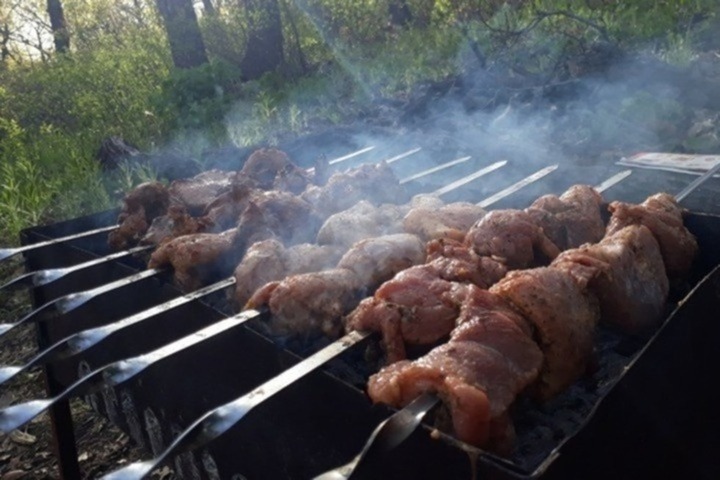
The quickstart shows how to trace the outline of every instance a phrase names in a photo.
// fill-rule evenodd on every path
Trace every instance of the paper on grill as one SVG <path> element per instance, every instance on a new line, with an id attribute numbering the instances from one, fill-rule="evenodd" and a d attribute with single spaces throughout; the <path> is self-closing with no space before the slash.
<path id="1" fill-rule="evenodd" d="M 620 165 L 659 170 L 698 175 L 712 168 L 720 162 L 720 154 L 711 155 L 701 154 L 693 154 L 650 152 L 642 152 L 627 158 L 623 158 L 616 163 Z"/>

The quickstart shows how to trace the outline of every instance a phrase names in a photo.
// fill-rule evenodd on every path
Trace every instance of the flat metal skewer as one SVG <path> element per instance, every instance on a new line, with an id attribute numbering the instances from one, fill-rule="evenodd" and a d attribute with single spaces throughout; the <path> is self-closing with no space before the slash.
<path id="1" fill-rule="evenodd" d="M 21 247 L 11 248 L 0 248 L 0 262 L 15 255 L 36 249 L 55 244 L 74 240 L 102 233 L 109 232 L 118 228 L 120 226 L 116 224 L 116 225 L 102 227 L 66 236 L 39 242 Z"/>
<path id="2" fill-rule="evenodd" d="M 186 349 L 210 337 L 220 334 L 261 316 L 261 312 L 254 310 L 248 310 L 218 322 L 146 354 L 115 362 L 93 371 L 73 384 L 55 397 L 44 399 L 38 399 L 10 406 L 0 410 L 0 432 L 8 433 L 25 424 L 58 402 L 80 395 L 86 395 L 95 391 L 103 385 L 116 386 L 131 379 L 150 366 L 156 364 L 178 352 Z"/>
<path id="3" fill-rule="evenodd" d="M 1 286 L 0 290 L 7 289 L 13 290 L 25 287 L 36 287 L 49 284 L 71 273 L 98 265 L 116 260 L 120 258 L 152 249 L 154 246 L 149 245 L 136 247 L 78 264 L 68 267 L 39 270 L 21 275 Z"/>
<path id="4" fill-rule="evenodd" d="M 148 269 L 100 286 L 87 290 L 70 294 L 63 296 L 44 304 L 30 312 L 25 316 L 16 322 L 8 324 L 0 324 L 0 338 L 16 328 L 22 325 L 39 320 L 39 314 L 51 310 L 60 314 L 65 314 L 81 306 L 96 297 L 109 292 L 146 279 L 158 275 L 166 270 L 160 269 Z"/>
<path id="5" fill-rule="evenodd" d="M 12 365 L 0 367 L 0 386 L 21 373 L 35 367 L 85 352 L 120 331 L 141 323 L 160 314 L 234 285 L 236 281 L 234 277 L 230 277 L 191 293 L 181 296 L 150 308 L 110 324 L 85 330 L 69 336 L 59 341 L 38 354 L 23 365 Z"/>

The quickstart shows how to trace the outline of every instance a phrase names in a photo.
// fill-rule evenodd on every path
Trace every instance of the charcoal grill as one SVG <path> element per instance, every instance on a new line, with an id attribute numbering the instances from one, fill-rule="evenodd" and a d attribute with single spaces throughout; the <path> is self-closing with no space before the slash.
<path id="1" fill-rule="evenodd" d="M 633 365 L 609 379 L 595 403 L 579 406 L 580 418 L 560 418 L 574 427 L 558 438 L 542 439 L 542 434 L 528 425 L 539 418 L 555 418 L 552 412 L 535 411 L 517 421 L 522 446 L 548 440 L 555 448 L 532 450 L 520 459 L 504 460 L 467 446 L 425 425 L 394 451 L 363 466 L 358 478 L 718 478 L 720 442 L 714 432 L 720 424 L 715 406 L 720 398 L 720 390 L 708 375 L 716 364 L 714 341 L 720 337 L 720 326 L 712 313 L 720 300 L 720 255 L 715 246 L 720 237 L 720 220 L 716 185 L 710 184 L 684 202 L 693 212 L 687 219 L 688 228 L 698 237 L 700 252 L 690 282 L 694 287 L 652 339 L 620 338 L 614 352 Z M 358 452 L 374 427 L 391 413 L 387 407 L 371 405 L 361 387 L 369 372 L 361 370 L 363 348 L 354 348 L 323 369 L 311 374 L 261 405 L 236 428 L 198 451 L 181 455 L 174 462 L 175 471 L 183 478 L 309 478 L 347 461 Z M 130 434 L 134 440 L 155 455 L 202 413 L 241 395 L 300 361 L 306 352 L 262 335 L 260 322 L 252 322 L 179 353 L 159 368 L 148 368 L 130 387 L 98 391 L 85 398 L 96 410 Z M 135 355 L 202 328 L 228 315 L 221 294 L 209 299 L 192 302 L 160 315 L 142 334 L 119 334 L 81 358 L 59 361 L 46 367 L 49 396 L 58 393 L 87 372 L 118 358 Z M 167 275 L 147 279 L 113 292 L 38 327 L 38 344 L 41 349 L 75 332 L 117 320 L 179 295 Z M 127 257 L 31 290 L 35 307 L 71 292 L 90 288 L 145 268 L 139 260 Z M 30 251 L 24 256 L 28 271 L 79 263 L 108 253 L 104 234 Z M 524 207 L 540 194 L 559 193 L 574 183 L 598 182 L 617 170 L 611 166 L 589 168 L 566 166 L 558 173 L 501 201 L 496 208 Z M 689 180 L 681 175 L 638 170 L 629 181 L 606 193 L 606 198 L 638 202 L 656 191 L 679 191 Z M 23 245 L 115 223 L 118 211 L 110 211 L 22 232 Z M 68 404 L 59 404 L 52 413 L 63 473 L 67 479 L 79 476 Z M 479 200 L 498 189 L 489 182 L 476 182 L 457 194 L 458 199 Z M 508 184 L 526 175 L 528 165 L 512 165 L 502 180 Z M 572 395 L 563 401 L 577 404 Z"/>

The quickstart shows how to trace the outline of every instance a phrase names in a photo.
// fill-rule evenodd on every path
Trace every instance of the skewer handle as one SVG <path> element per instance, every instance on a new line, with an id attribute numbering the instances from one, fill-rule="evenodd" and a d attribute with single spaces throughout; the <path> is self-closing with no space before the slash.
<path id="1" fill-rule="evenodd" d="M 67 236 L 44 241 L 20 247 L 12 248 L 6 248 L 0 249 L 0 262 L 15 255 L 31 250 L 41 248 L 46 246 L 73 240 L 111 231 L 118 228 L 118 225 L 112 225 L 91 230 Z"/>

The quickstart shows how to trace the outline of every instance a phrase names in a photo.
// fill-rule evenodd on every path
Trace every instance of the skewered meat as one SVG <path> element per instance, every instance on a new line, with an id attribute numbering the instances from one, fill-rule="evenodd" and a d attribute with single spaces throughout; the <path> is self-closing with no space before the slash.
<path id="1" fill-rule="evenodd" d="M 352 272 L 342 267 L 323 271 L 289 276 L 282 281 L 270 282 L 255 292 L 246 305 L 247 308 L 268 308 L 271 313 L 270 328 L 276 334 L 280 335 L 301 333 L 306 334 L 319 331 L 330 337 L 338 337 L 340 328 L 338 320 L 354 306 L 365 290 L 358 277 Z"/>
<path id="2" fill-rule="evenodd" d="M 689 272 L 698 250 L 698 245 L 696 240 L 683 224 L 683 210 L 671 194 L 660 193 L 647 198 L 640 206 L 621 202 L 612 202 L 609 206 L 612 216 L 607 228 L 607 235 L 613 234 L 628 225 L 641 224 L 649 228 L 659 243 L 668 277 L 672 279 L 685 278 Z"/>
<path id="3" fill-rule="evenodd" d="M 538 263 L 545 259 L 553 260 L 561 251 L 544 233 L 542 229 L 526 212 L 519 210 L 497 210 L 489 213 L 480 219 L 468 232 L 465 238 L 465 244 L 473 248 L 478 255 L 491 257 L 502 262 L 510 269 L 526 268 Z"/>
<path id="4" fill-rule="evenodd" d="M 552 195 L 543 196 L 536 200 L 526 211 L 543 230 L 543 231 L 560 250 L 574 248 L 586 243 L 594 243 L 599 241 L 603 238 L 605 231 L 605 225 L 601 216 L 602 198 L 594 188 L 584 185 L 576 185 L 571 187 L 559 197 Z"/>
<path id="5" fill-rule="evenodd" d="M 385 236 L 358 242 L 341 258 L 337 268 L 325 271 L 288 276 L 283 280 L 267 284 L 253 294 L 246 306 L 252 308 L 268 307 L 272 315 L 271 327 L 274 332 L 283 334 L 305 332 L 319 329 L 327 335 L 337 336 L 341 329 L 341 318 L 352 309 L 368 290 L 414 262 L 423 262 L 425 257 L 423 245 L 416 237 L 406 234 L 398 234 Z"/>
<path id="6" fill-rule="evenodd" d="M 373 290 L 381 283 L 401 271 L 414 265 L 422 264 L 425 260 L 425 246 L 416 235 L 402 233 L 365 239 L 354 244 L 340 260 L 337 265 L 338 268 L 345 268 L 353 272 L 367 289 Z"/>
<path id="7" fill-rule="evenodd" d="M 231 186 L 235 173 L 221 170 L 213 169 L 201 173 L 192 178 L 186 179 L 175 180 L 170 184 L 169 189 L 170 195 L 184 204 L 191 215 L 198 215 L 202 214 L 208 205 L 214 201 L 217 197 Z"/>
<path id="8" fill-rule="evenodd" d="M 147 182 L 136 187 L 125 196 L 123 208 L 118 218 L 119 228 L 109 234 L 108 242 L 111 247 L 119 250 L 127 248 L 129 244 L 137 242 L 147 230 L 151 222 L 157 217 L 164 214 L 170 204 L 170 195 L 166 187 L 161 182 Z"/>
<path id="9" fill-rule="evenodd" d="M 507 276 L 498 283 L 490 288 L 490 292 L 499 295 L 528 320 L 535 327 L 535 338 L 544 354 L 545 358 L 539 380 L 534 387 L 536 395 L 542 399 L 549 399 L 567 387 L 584 373 L 592 352 L 594 330 L 600 316 L 600 312 L 597 298 L 587 291 L 587 285 L 598 273 L 597 268 L 587 267 L 581 272 L 578 268 L 572 275 L 564 270 L 548 267 L 542 267 L 534 269 L 509 272 Z"/>
<path id="10" fill-rule="evenodd" d="M 405 360 L 386 367 L 369 379 L 368 392 L 373 401 L 389 404 L 399 408 L 406 405 L 420 394 L 427 392 L 436 392 L 451 410 L 454 431 L 459 439 L 478 446 L 507 452 L 512 442 L 513 430 L 507 411 L 519 393 L 536 379 L 542 365 L 543 355 L 529 335 L 530 330 L 523 319 L 491 294 L 476 287 L 471 287 L 462 307 L 459 320 L 460 326 L 454 329 L 448 342 L 435 348 L 425 356 L 412 362 Z"/>
<path id="11" fill-rule="evenodd" d="M 214 274 L 228 276 L 239 259 L 233 257 L 238 256 L 239 250 L 236 244 L 237 231 L 233 229 L 217 234 L 204 233 L 180 236 L 160 246 L 151 256 L 147 268 L 158 268 L 170 264 L 174 270 L 176 283 L 185 291 L 197 289 L 202 285 L 204 277 L 208 274 L 205 270 L 209 270 Z"/>
<path id="12" fill-rule="evenodd" d="M 439 277 L 431 265 L 426 264 L 412 267 L 399 273 L 378 288 L 374 296 L 364 299 L 345 319 L 346 330 L 380 331 L 389 364 L 406 358 L 405 345 L 423 345 L 435 343 L 448 335 L 455 326 L 461 305 L 472 285 L 446 281 Z"/>
<path id="13" fill-rule="evenodd" d="M 302 243 L 314 240 L 319 222 L 310 204 L 301 198 L 290 193 L 272 190 L 268 191 L 261 191 L 257 190 L 246 208 L 240 218 L 237 226 L 242 236 L 253 236 L 256 232 L 263 231 L 271 232 L 275 236 L 290 244 Z M 248 242 L 244 244 L 248 246 L 254 242 Z M 262 239 L 255 235 L 256 240 Z"/>
<path id="14" fill-rule="evenodd" d="M 385 203 L 401 204 L 406 201 L 406 193 L 400 184 L 396 176 L 385 162 L 371 165 L 363 165 L 358 168 L 345 172 L 333 174 L 325 185 L 321 187 L 310 185 L 301 196 L 313 205 L 322 218 L 326 218 L 331 214 L 347 209 L 359 201 L 365 199 L 377 205 Z"/>
<path id="15" fill-rule="evenodd" d="M 434 239 L 447 238 L 462 241 L 470 228 L 486 214 L 485 210 L 473 204 L 464 202 L 457 202 L 437 207 L 431 206 L 414 208 L 408 212 L 403 221 L 405 231 L 416 234 L 426 241 Z"/>
<path id="16" fill-rule="evenodd" d="M 481 257 L 475 251 L 456 241 L 447 239 L 429 241 L 426 247 L 428 255 L 427 261 L 432 267 L 437 275 L 444 280 L 471 283 L 483 288 L 488 288 L 506 275 L 507 269 L 505 265 L 489 257 Z"/>
<path id="17" fill-rule="evenodd" d="M 262 148 L 252 153 L 245 163 L 240 173 L 249 177 L 256 181 L 259 188 L 264 189 L 278 188 L 298 194 L 302 192 L 310 183 L 310 178 L 307 173 L 291 162 L 287 154 L 277 149 L 269 148 Z"/>
<path id="18" fill-rule="evenodd" d="M 398 233 L 402 231 L 401 221 L 406 209 L 402 206 L 386 204 L 376 207 L 366 200 L 362 200 L 350 208 L 334 214 L 327 218 L 318 232 L 317 237 L 317 243 L 326 245 L 331 244 L 344 246 L 348 248 L 356 242 L 365 239 L 393 233 Z"/>
<path id="19" fill-rule="evenodd" d="M 217 230 L 221 231 L 229 229 L 237 225 L 240 216 L 245 209 L 257 190 L 250 182 L 234 182 L 229 190 L 221 194 L 210 203 L 206 208 L 204 212 L 204 217 L 208 222 L 213 224 Z"/>
<path id="20" fill-rule="evenodd" d="M 140 242 L 144 244 L 160 245 L 174 238 L 185 235 L 204 232 L 210 229 L 213 224 L 210 220 L 204 217 L 198 218 L 191 217 L 187 212 L 184 206 L 177 204 L 173 204 L 168 209 L 166 214 L 155 218 Z"/>
<path id="21" fill-rule="evenodd" d="M 550 266 L 572 272 L 577 267 L 593 266 L 598 268 L 599 274 L 590 281 L 588 288 L 599 298 L 602 318 L 605 322 L 617 325 L 626 332 L 637 332 L 657 325 L 662 316 L 669 290 L 669 284 L 658 244 L 650 230 L 640 224 L 623 228 L 594 245 L 585 245 L 580 248 L 563 252 Z"/>
<path id="22" fill-rule="evenodd" d="M 286 248 L 282 243 L 275 239 L 269 239 L 251 244 L 242 260 L 235 269 L 234 274 L 236 281 L 236 287 L 233 300 L 238 307 L 243 307 L 254 292 L 267 283 L 281 279 L 289 275 L 323 270 L 334 266 L 340 258 L 342 252 L 340 248 L 333 246 L 322 246 L 311 244 L 301 244 Z"/>

